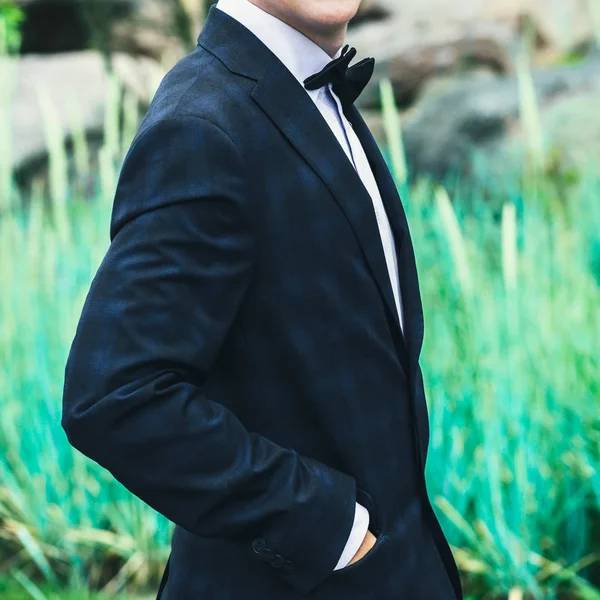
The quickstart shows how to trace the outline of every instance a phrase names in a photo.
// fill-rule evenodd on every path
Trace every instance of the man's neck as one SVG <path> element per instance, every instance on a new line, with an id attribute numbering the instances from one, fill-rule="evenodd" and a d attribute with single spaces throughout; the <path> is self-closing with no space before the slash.
<path id="1" fill-rule="evenodd" d="M 288 22 L 288 24 L 302 33 L 325 51 L 332 58 L 342 46 L 344 43 L 347 28 L 347 24 L 340 28 L 334 31 L 317 31 L 302 26 L 301 24 Z"/>
<path id="2" fill-rule="evenodd" d="M 346 23 L 335 28 L 324 29 L 310 26 L 298 19 L 294 19 L 293 15 L 287 14 L 282 11 L 275 12 L 269 5 L 261 0 L 248 0 L 248 1 L 286 23 L 307 37 L 320 47 L 332 58 L 342 46 L 344 43 L 348 24 Z"/>

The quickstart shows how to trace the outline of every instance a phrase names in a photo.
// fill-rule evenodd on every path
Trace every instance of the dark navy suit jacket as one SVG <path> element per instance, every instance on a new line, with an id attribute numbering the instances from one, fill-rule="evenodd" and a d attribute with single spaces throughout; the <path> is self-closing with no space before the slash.
<path id="1" fill-rule="evenodd" d="M 158 593 L 163 600 L 421 599 L 462 598 L 460 579 L 452 554 L 428 500 L 423 473 L 429 437 L 428 416 L 419 359 L 423 336 L 423 317 L 412 245 L 402 204 L 384 159 L 355 106 L 347 111 L 373 168 L 394 233 L 405 313 L 405 337 L 401 331 L 371 199 L 354 168 L 310 97 L 279 59 L 249 30 L 213 5 L 198 39 L 198 47 L 174 66 L 163 80 L 127 154 L 118 181 L 110 228 L 111 243 L 89 289 L 66 365 L 62 424 L 72 445 L 110 471 L 129 490 L 176 524 L 171 553 Z M 352 528 L 356 500 L 368 508 L 377 543 L 363 559 L 338 571 L 333 571 Z"/>

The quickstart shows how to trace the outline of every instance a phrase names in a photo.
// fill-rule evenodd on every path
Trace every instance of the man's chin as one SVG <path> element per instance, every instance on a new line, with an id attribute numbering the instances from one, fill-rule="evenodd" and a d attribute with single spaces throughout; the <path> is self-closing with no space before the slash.
<path id="1" fill-rule="evenodd" d="M 302 0 L 302 5 L 298 9 L 297 16 L 313 29 L 325 31 L 332 30 L 338 30 L 346 25 L 356 14 L 360 5 L 360 1 L 356 0 Z"/>

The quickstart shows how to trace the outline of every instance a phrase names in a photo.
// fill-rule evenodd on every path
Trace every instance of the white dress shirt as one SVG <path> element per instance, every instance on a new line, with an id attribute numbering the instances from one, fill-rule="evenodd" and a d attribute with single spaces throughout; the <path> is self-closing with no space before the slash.
<path id="1" fill-rule="evenodd" d="M 343 113 L 340 100 L 332 90 L 331 84 L 315 90 L 306 90 L 302 82 L 310 75 L 319 71 L 329 62 L 341 54 L 341 47 L 332 57 L 318 45 L 300 32 L 281 20 L 253 4 L 248 0 L 218 0 L 216 7 L 234 18 L 252 32 L 273 52 L 295 77 L 305 91 L 312 99 L 339 142 L 361 179 L 372 199 L 392 287 L 401 325 L 403 327 L 403 314 L 400 297 L 397 262 L 391 229 L 386 215 L 377 184 L 362 146 L 351 125 Z M 367 532 L 369 524 L 369 514 L 366 508 L 357 502 L 353 527 L 346 545 L 334 570 L 341 569 L 349 563 L 359 548 Z"/>

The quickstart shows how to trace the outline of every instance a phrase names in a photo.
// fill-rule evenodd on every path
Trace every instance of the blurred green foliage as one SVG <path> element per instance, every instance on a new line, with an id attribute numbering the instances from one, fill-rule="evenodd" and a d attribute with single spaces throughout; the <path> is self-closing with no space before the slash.
<path id="1" fill-rule="evenodd" d="M 64 590 L 63 588 L 52 586 L 46 584 L 37 586 L 29 591 L 13 578 L 4 576 L 0 576 L 0 597 L 3 600 L 36 600 L 143 600 L 139 598 L 134 599 L 133 597 L 120 595 L 116 596 L 91 592 L 87 589 L 77 590 Z M 148 596 L 145 600 L 155 600 L 155 596 Z"/>
<path id="2" fill-rule="evenodd" d="M 3 53 L 13 54 L 18 52 L 21 42 L 20 28 L 25 18 L 23 10 L 17 6 L 14 0 L 0 0 L 0 55 Z"/>

